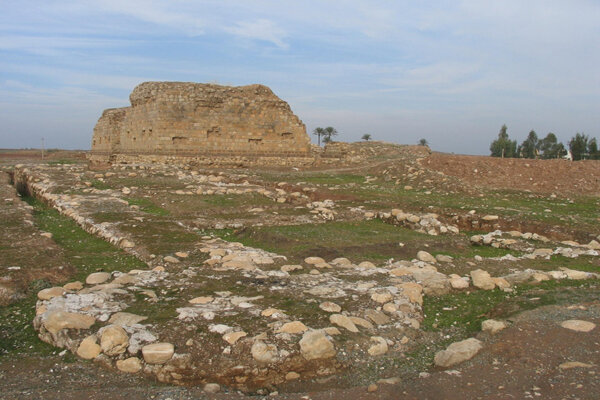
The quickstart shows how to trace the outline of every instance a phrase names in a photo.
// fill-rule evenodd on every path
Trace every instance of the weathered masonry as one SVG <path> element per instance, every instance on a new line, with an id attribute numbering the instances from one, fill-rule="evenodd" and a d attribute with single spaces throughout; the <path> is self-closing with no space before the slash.
<path id="1" fill-rule="evenodd" d="M 94 128 L 92 151 L 89 157 L 92 163 L 145 161 L 166 162 L 184 158 L 195 160 L 200 163 L 213 162 L 220 159 L 235 162 L 241 158 L 254 160 L 287 159 L 291 163 L 311 157 L 311 144 L 304 124 L 291 110 L 288 104 L 276 96 L 268 87 L 259 84 L 236 87 L 184 82 L 146 82 L 137 86 L 130 95 L 131 107 L 105 110 Z"/>

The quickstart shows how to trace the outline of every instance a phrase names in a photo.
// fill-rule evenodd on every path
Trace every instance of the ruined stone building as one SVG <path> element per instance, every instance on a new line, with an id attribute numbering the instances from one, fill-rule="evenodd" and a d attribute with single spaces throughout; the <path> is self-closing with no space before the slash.
<path id="1" fill-rule="evenodd" d="M 311 144 L 304 124 L 291 110 L 288 104 L 276 96 L 268 87 L 259 84 L 236 87 L 184 82 L 146 82 L 137 86 L 130 95 L 131 107 L 104 110 L 94 129 L 90 162 L 112 162 L 151 161 L 166 162 L 174 158 L 190 158 L 204 164 L 208 160 L 229 160 L 233 162 L 240 159 L 296 159 L 309 158 L 311 154 Z"/>

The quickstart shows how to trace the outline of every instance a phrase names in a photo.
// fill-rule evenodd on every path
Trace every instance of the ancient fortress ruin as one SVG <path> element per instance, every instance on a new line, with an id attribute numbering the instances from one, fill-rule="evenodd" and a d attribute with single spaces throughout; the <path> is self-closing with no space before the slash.
<path id="1" fill-rule="evenodd" d="M 291 110 L 288 104 L 275 95 L 268 87 L 258 84 L 236 87 L 184 82 L 146 82 L 137 86 L 130 95 L 131 107 L 104 110 L 94 129 L 92 148 L 89 158 L 92 164 L 146 161 L 154 162 L 185 161 L 201 164 L 248 162 L 269 163 L 301 163 L 311 158 L 311 144 L 304 124 Z"/>

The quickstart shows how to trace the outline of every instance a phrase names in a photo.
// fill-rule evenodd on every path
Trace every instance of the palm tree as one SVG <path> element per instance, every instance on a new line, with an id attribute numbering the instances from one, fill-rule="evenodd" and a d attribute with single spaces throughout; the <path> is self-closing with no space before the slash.
<path id="1" fill-rule="evenodd" d="M 329 126 L 324 129 L 323 137 L 324 135 L 324 143 L 325 141 L 328 143 L 332 141 L 332 136 L 336 136 L 338 133 L 336 129 L 330 126 Z"/>
<path id="2" fill-rule="evenodd" d="M 371 140 L 371 135 L 369 134 L 365 134 L 362 136 L 362 140 L 368 141 Z"/>
<path id="3" fill-rule="evenodd" d="M 325 129 L 321 127 L 318 127 L 313 130 L 313 134 L 318 136 L 318 144 L 320 147 L 321 140 L 321 136 L 324 136 L 325 134 Z"/>

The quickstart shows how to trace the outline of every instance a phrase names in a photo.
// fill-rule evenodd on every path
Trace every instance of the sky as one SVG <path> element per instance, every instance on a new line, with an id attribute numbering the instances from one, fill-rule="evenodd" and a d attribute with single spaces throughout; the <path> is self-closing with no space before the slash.
<path id="1" fill-rule="evenodd" d="M 93 128 L 104 109 L 129 106 L 129 94 L 137 84 L 146 81 L 189 81 L 228 85 L 265 84 L 292 107 L 311 133 L 317 127 L 333 126 L 339 131 L 338 141 L 358 141 L 367 132 L 373 139 L 410 145 L 425 137 L 433 150 L 466 154 L 489 154 L 489 146 L 504 123 L 511 138 L 522 142 L 532 128 L 541 137 L 552 131 L 564 143 L 577 132 L 600 138 L 600 0 L 471 0 L 425 1 L 327 0 L 311 1 L 224 0 L 204 1 L 180 0 L 43 0 L 0 0 L 0 148 L 39 148 L 43 137 L 46 148 L 89 149 Z"/>

